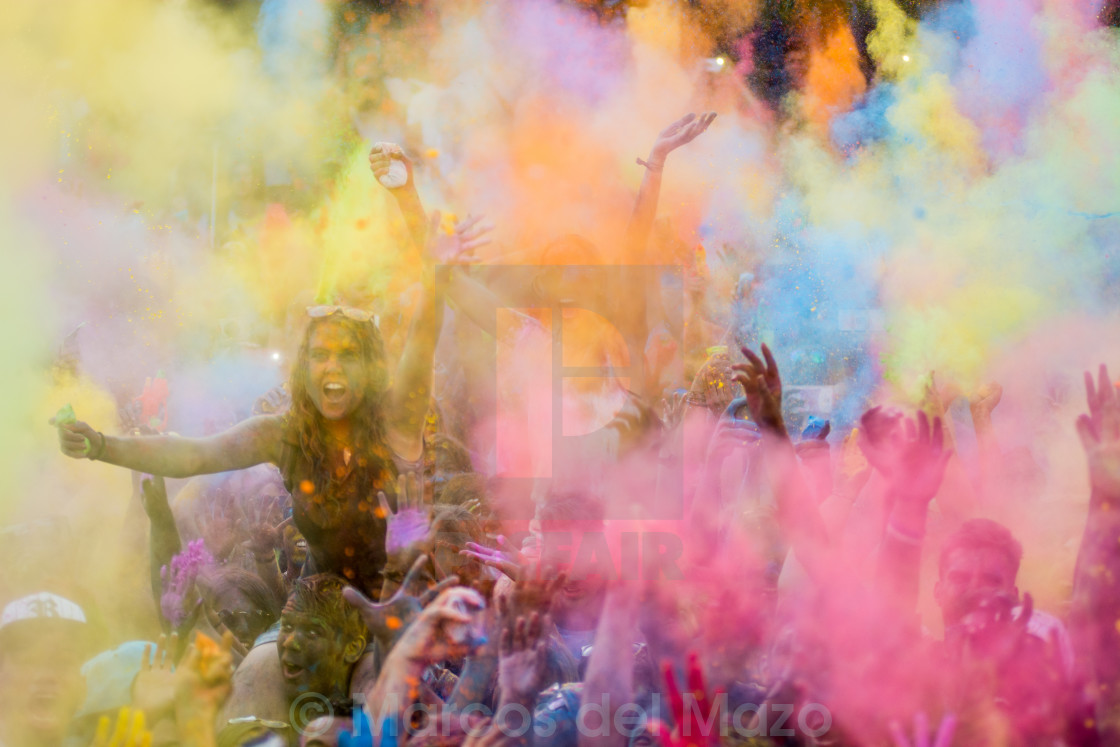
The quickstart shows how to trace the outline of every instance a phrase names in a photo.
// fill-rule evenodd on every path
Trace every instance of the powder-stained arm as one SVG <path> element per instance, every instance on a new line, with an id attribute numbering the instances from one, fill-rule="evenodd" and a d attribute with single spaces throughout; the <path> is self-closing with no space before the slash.
<path id="1" fill-rule="evenodd" d="M 430 252 L 424 258 L 421 282 L 421 295 L 415 311 L 388 398 L 387 417 L 389 444 L 399 456 L 409 460 L 419 458 L 423 449 L 423 428 L 432 393 L 434 356 L 443 324 L 444 312 L 444 300 L 448 276 L 446 268 L 435 269 Z M 429 234 L 433 236 L 437 228 L 432 225 Z"/>
<path id="2" fill-rule="evenodd" d="M 886 463 L 882 465 L 888 478 L 891 509 L 878 557 L 877 571 L 880 587 L 905 615 L 914 614 L 918 599 L 921 556 L 929 504 L 940 488 L 951 452 L 945 448 L 943 427 L 940 418 L 929 419 L 924 412 L 919 412 L 916 423 L 910 420 L 903 421 L 906 436 L 894 443 Z M 863 433 L 873 430 L 865 427 Z"/>
<path id="3" fill-rule="evenodd" d="M 161 610 L 160 604 L 163 588 L 161 569 L 170 565 L 172 558 L 182 550 L 181 539 L 169 503 L 163 477 L 146 478 L 139 475 L 133 475 L 139 484 L 143 507 L 150 521 L 149 557 L 151 583 L 157 611 Z M 161 612 L 161 623 L 167 624 Z"/>
<path id="4" fill-rule="evenodd" d="M 428 221 L 422 202 L 416 189 L 412 163 L 399 145 L 388 143 L 377 143 L 372 147 L 369 157 L 371 171 L 380 181 L 389 174 L 394 162 L 402 163 L 407 172 L 407 180 L 399 186 L 388 186 L 385 182 L 381 182 L 397 201 L 417 253 L 422 251 L 427 246 L 428 228 Z"/>
<path id="5" fill-rule="evenodd" d="M 421 274 L 421 294 L 395 374 L 389 394 L 386 414 L 389 445 L 401 458 L 418 459 L 423 449 L 422 439 L 424 420 L 430 404 L 434 356 L 443 322 L 447 274 L 436 269 L 430 243 L 438 231 L 438 214 L 431 221 L 426 215 L 416 187 L 411 163 L 398 145 L 379 143 L 371 150 L 369 157 L 372 172 L 379 180 L 388 175 L 394 161 L 403 163 L 407 171 L 407 180 L 401 186 L 387 187 L 398 203 L 416 250 L 420 254 Z"/>
<path id="6" fill-rule="evenodd" d="M 623 262 L 626 266 L 648 264 L 647 247 L 657 211 L 661 187 L 663 169 L 671 152 L 695 139 L 707 129 L 716 116 L 713 111 L 699 115 L 689 114 L 673 123 L 659 134 L 645 162 L 645 173 L 626 232 Z M 649 331 L 662 326 L 667 315 L 661 307 L 659 287 L 649 287 L 643 297 L 633 298 L 628 306 L 638 329 L 629 330 L 632 340 L 646 345 Z M 644 381 L 636 382 L 639 393 L 651 399 L 656 394 L 651 389 L 656 386 L 656 372 L 648 371 Z"/>
<path id="7" fill-rule="evenodd" d="M 579 730 L 578 747 L 626 747 L 627 735 L 615 728 L 615 711 L 634 699 L 632 633 L 638 613 L 638 598 L 635 590 L 622 583 L 608 591 L 587 668 L 581 704 L 602 704 L 609 701 L 612 711 L 604 714 L 591 708 L 587 713 L 586 722 L 587 728 Z"/>
<path id="8" fill-rule="evenodd" d="M 689 114 L 673 123 L 660 133 L 645 162 L 646 171 L 626 234 L 625 264 L 640 264 L 644 262 L 646 248 L 657 210 L 661 185 L 662 171 L 671 152 L 695 139 L 707 129 L 716 116 L 715 112 L 707 112 L 698 117 L 694 114 Z"/>
<path id="9" fill-rule="evenodd" d="M 61 451 L 72 458 L 90 458 L 143 473 L 175 478 L 183 478 L 247 468 L 261 463 L 278 461 L 283 428 L 280 415 L 264 415 L 248 419 L 219 434 L 198 438 L 169 435 L 153 436 L 119 436 L 103 435 L 84 422 L 79 421 L 58 425 Z"/>
<path id="10" fill-rule="evenodd" d="M 1078 417 L 1077 430 L 1088 458 L 1091 491 L 1088 515 L 1075 570 L 1071 615 L 1071 634 L 1079 661 L 1086 667 L 1095 686 L 1097 725 L 1103 744 L 1116 744 L 1120 738 L 1120 590 L 1120 397 L 1102 364 L 1097 388 L 1089 374 L 1085 375 L 1090 414 Z"/>
<path id="11" fill-rule="evenodd" d="M 752 420 L 757 423 L 762 434 L 761 465 L 774 490 L 777 502 L 779 528 L 812 578 L 822 578 L 830 542 L 812 490 L 803 474 L 782 416 L 781 405 L 782 384 L 776 362 L 768 347 L 762 345 L 763 359 L 745 347 L 741 349 L 748 363 L 734 365 L 735 381 L 742 386 Z"/>

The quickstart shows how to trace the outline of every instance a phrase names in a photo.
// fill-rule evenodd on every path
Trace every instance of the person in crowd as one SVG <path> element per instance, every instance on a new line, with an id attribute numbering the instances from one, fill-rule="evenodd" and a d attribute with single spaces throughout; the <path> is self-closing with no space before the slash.
<path id="1" fill-rule="evenodd" d="M 50 592 L 42 591 L 10 601 L 0 614 L 0 744 L 16 747 L 50 747 L 71 743 L 73 721 L 86 695 L 86 683 L 80 671 L 91 650 L 90 630 L 85 611 L 75 602 Z"/>
<path id="2" fill-rule="evenodd" d="M 379 491 L 393 495 L 397 475 L 421 469 L 422 437 L 431 386 L 432 360 L 442 321 L 442 300 L 429 254 L 422 285 L 426 293 L 419 303 L 405 347 L 393 375 L 372 312 L 350 307 L 331 305 L 309 306 L 303 338 L 290 374 L 291 405 L 285 413 L 255 416 L 222 433 L 198 439 L 171 435 L 144 437 L 106 435 L 81 421 L 59 424 L 60 447 L 68 457 L 100 461 L 163 477 L 183 477 L 241 469 L 266 462 L 278 465 L 293 499 L 293 521 L 307 541 L 313 570 L 336 573 L 370 593 L 379 588 L 385 561 L 385 520 L 372 499 Z M 427 246 L 428 227 L 424 221 L 413 228 L 420 247 Z M 374 166 L 375 175 L 389 164 Z"/>
<path id="3" fill-rule="evenodd" d="M 806 384 L 789 371 L 853 369 L 767 328 L 764 262 L 753 257 L 729 275 L 736 290 L 718 284 L 704 251 L 680 235 L 652 237 L 669 157 L 708 131 L 716 114 L 685 115 L 661 131 L 647 154 L 630 221 L 617 227 L 618 251 L 610 252 L 581 235 L 518 236 L 539 264 L 521 275 L 465 266 L 489 240 L 487 223 L 472 217 L 442 225 L 423 205 L 415 176 L 440 158 L 412 161 L 398 144 L 379 143 L 369 153 L 369 169 L 403 218 L 420 282 L 390 315 L 391 294 L 374 297 L 369 274 L 341 264 L 336 295 L 287 305 L 276 359 L 293 354 L 287 382 L 259 399 L 252 417 L 212 436 L 108 434 L 62 410 L 53 422 L 63 455 L 128 468 L 149 528 L 128 525 L 127 545 L 145 550 L 161 633 L 96 636 L 92 607 L 24 583 L 37 559 L 2 541 L 14 564 L 0 588 L 0 747 L 323 745 L 377 747 L 716 747 L 724 744 L 877 747 L 1082 747 L 1120 744 L 1120 390 L 1104 366 L 1084 379 L 1088 409 L 1074 423 L 1089 468 L 1086 518 L 1072 574 L 1043 586 L 1029 566 L 1038 536 L 1024 529 L 1039 503 L 1025 499 L 1008 512 L 1008 496 L 1035 495 L 1061 465 L 1001 449 L 995 406 L 1022 394 L 1018 386 L 984 383 L 968 399 L 972 433 L 951 408 L 965 387 L 897 381 L 858 396 L 840 409 L 826 397 L 804 423 L 788 384 Z M 749 33 L 745 17 L 725 28 L 740 55 L 772 45 L 783 62 L 744 72 L 775 107 L 846 59 L 859 82 L 840 98 L 855 98 L 872 78 L 867 47 L 888 43 L 848 27 L 864 15 L 830 1 L 815 9 L 764 1 Z M 486 343 L 505 382 L 476 396 L 477 352 L 443 332 L 445 312 Z M 690 277 L 688 313 L 675 309 L 675 272 L 653 265 L 667 246 Z M 827 107 L 789 99 L 791 120 L 819 125 Z M 619 28 L 623 2 L 578 2 Z M 725 231 L 715 210 L 695 220 L 698 235 Z M 1050 602 L 1068 590 L 1068 605 L 1044 613 L 1021 584 Z M 797 152 L 815 174 L 818 153 L 806 141 Z M 698 1 L 680 16 L 696 21 L 710 3 Z M 512 330 L 498 324 L 498 309 L 511 310 Z M 454 144 L 481 159 L 477 141 Z M 183 487 L 169 480 L 206 475 Z M 439 16 L 422 1 L 415 12 Z"/>

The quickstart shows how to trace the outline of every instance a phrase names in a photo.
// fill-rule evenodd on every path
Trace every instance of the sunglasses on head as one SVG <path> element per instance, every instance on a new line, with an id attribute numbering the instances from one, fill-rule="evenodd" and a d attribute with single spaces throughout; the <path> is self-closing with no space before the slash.
<path id="1" fill-rule="evenodd" d="M 312 306 L 306 308 L 308 316 L 312 318 L 324 318 L 339 313 L 350 319 L 361 322 L 366 322 L 374 320 L 374 313 L 362 309 L 338 305 L 318 305 Z"/>
<path id="2" fill-rule="evenodd" d="M 218 611 L 218 616 L 222 623 L 227 627 L 231 627 L 239 621 L 244 621 L 250 626 L 259 626 L 263 625 L 266 627 L 272 622 L 272 616 L 264 610 L 239 611 L 232 611 L 225 609 Z"/>

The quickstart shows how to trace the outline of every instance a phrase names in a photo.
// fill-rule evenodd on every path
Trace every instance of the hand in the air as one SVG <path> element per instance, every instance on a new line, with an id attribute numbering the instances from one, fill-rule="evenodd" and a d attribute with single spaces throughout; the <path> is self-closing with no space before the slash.
<path id="1" fill-rule="evenodd" d="M 662 166 L 669 153 L 689 143 L 706 131 L 716 117 L 716 112 L 706 112 L 698 116 L 693 112 L 674 122 L 661 132 L 650 152 L 649 163 L 655 168 Z"/>
<path id="2" fill-rule="evenodd" d="M 357 609 L 374 639 L 389 644 L 398 638 L 421 611 L 444 590 L 452 587 L 459 582 L 457 576 L 450 576 L 430 588 L 424 578 L 424 567 L 428 559 L 426 555 L 420 555 L 413 564 L 400 587 L 388 601 L 381 603 L 373 602 L 356 588 L 348 586 L 342 592 L 345 600 Z"/>
<path id="3" fill-rule="evenodd" d="M 369 154 L 369 161 L 371 170 L 380 183 L 388 189 L 393 190 L 401 189 L 412 183 L 413 175 L 412 161 L 404 154 L 403 150 L 398 144 L 381 142 L 373 145 Z"/>

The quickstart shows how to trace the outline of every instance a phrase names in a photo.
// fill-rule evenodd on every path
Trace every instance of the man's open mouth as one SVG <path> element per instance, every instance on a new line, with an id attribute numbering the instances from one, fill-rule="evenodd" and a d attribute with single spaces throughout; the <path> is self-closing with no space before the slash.
<path id="1" fill-rule="evenodd" d="M 282 672 L 285 679 L 291 680 L 301 678 L 307 670 L 302 665 L 288 661 L 282 661 Z"/>

